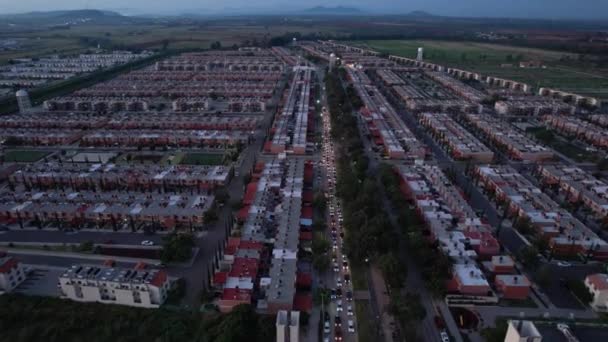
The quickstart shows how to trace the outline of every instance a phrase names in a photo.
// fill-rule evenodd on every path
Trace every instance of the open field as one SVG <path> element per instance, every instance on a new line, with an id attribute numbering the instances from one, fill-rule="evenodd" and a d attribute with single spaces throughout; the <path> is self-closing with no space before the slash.
<path id="1" fill-rule="evenodd" d="M 39 151 L 19 150 L 10 150 L 6 151 L 3 157 L 5 162 L 34 162 L 39 160 L 49 154 L 48 152 Z"/>
<path id="2" fill-rule="evenodd" d="M 282 24 L 268 25 L 249 25 L 245 24 L 223 25 L 193 25 L 129 24 L 127 25 L 85 25 L 70 29 L 14 33 L 0 33 L 0 39 L 7 37 L 14 38 L 25 38 L 21 50 L 0 52 L 0 64 L 6 64 L 11 58 L 45 56 L 51 54 L 64 54 L 81 52 L 98 44 L 103 48 L 154 49 L 163 48 L 165 44 L 172 49 L 187 49 L 208 48 L 210 44 L 219 40 L 223 46 L 229 46 L 255 40 L 260 41 L 289 32 L 299 32 L 303 34 L 331 30 L 326 27 L 317 27 L 305 24 L 297 25 L 286 25 Z"/>
<path id="3" fill-rule="evenodd" d="M 528 83 L 534 87 L 551 87 L 560 89 L 603 98 L 608 98 L 608 70 L 588 70 L 581 61 L 576 67 L 570 65 L 566 66 L 562 61 L 567 58 L 570 62 L 578 60 L 578 55 L 566 52 L 481 43 L 469 42 L 435 41 L 423 40 L 370 40 L 353 42 L 354 44 L 366 46 L 379 51 L 407 57 L 415 58 L 417 47 L 425 47 L 425 59 L 439 64 L 478 72 L 483 74 L 512 79 Z M 518 67 L 518 61 L 539 60 L 544 62 L 547 67 L 546 69 L 524 69 Z M 501 64 L 513 64 L 509 67 L 502 67 Z"/>

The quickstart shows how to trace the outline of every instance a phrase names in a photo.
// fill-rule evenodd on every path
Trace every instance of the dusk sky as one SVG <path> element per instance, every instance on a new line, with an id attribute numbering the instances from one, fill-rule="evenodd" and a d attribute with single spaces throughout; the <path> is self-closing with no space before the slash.
<path id="1" fill-rule="evenodd" d="M 608 19 L 608 0 L 602 0 L 374 0 L 324 1 L 312 0 L 304 2 L 289 0 L 175 0 L 168 1 L 152 0 L 25 0 L 0 0 L 0 13 L 15 13 L 19 12 L 73 9 L 100 9 L 115 10 L 125 14 L 173 14 L 190 13 L 205 14 L 226 13 L 235 10 L 242 12 L 250 10 L 258 14 L 262 11 L 291 11 L 319 5 L 330 6 L 342 5 L 356 7 L 366 11 L 377 13 L 404 13 L 415 10 L 421 10 L 440 15 L 455 16 L 521 17 L 526 18 L 571 18 Z"/>

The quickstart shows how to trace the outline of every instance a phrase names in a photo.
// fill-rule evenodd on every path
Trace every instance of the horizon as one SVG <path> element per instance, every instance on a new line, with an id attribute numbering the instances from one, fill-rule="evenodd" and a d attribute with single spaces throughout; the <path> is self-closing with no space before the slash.
<path id="1" fill-rule="evenodd" d="M 608 3 L 597 0 L 591 0 L 588 6 L 572 11 L 572 7 L 577 3 L 573 0 L 540 0 L 530 4 L 524 0 L 514 0 L 513 3 L 503 4 L 498 0 L 469 0 L 465 3 L 460 2 L 455 6 L 451 3 L 449 8 L 443 3 L 449 0 L 416 0 L 395 6 L 388 0 L 377 0 L 372 7 L 366 0 L 354 0 L 347 4 L 337 1 L 313 2 L 306 6 L 294 6 L 285 0 L 273 0 L 257 2 L 245 2 L 241 0 L 230 0 L 217 4 L 209 1 L 197 2 L 190 0 L 176 0 L 169 5 L 157 2 L 150 4 L 143 0 L 132 0 L 127 8 L 118 0 L 99 1 L 95 0 L 66 0 L 49 3 L 38 0 L 29 1 L 25 4 L 0 0 L 8 15 L 36 12 L 91 10 L 112 11 L 127 16 L 166 16 L 197 15 L 201 16 L 244 15 L 286 15 L 317 7 L 333 8 L 340 7 L 360 9 L 362 15 L 403 15 L 418 11 L 437 16 L 465 18 L 496 18 L 562 20 L 582 20 L 587 21 L 608 20 Z"/>

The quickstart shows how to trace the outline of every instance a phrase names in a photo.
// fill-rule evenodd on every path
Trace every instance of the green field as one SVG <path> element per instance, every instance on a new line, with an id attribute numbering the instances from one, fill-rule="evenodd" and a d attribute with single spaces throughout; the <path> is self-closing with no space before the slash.
<path id="1" fill-rule="evenodd" d="M 223 154 L 199 153 L 187 153 L 181 158 L 180 164 L 195 165 L 223 165 Z"/>
<path id="2" fill-rule="evenodd" d="M 379 51 L 411 58 L 415 58 L 418 47 L 423 47 L 425 60 L 452 67 L 478 72 L 487 75 L 511 79 L 528 83 L 534 87 L 551 87 L 560 89 L 603 98 L 608 98 L 608 70 L 590 70 L 586 68 L 584 62 L 577 63 L 578 55 L 572 53 L 492 44 L 471 42 L 433 41 L 422 40 L 370 40 L 351 42 L 356 45 L 365 46 Z M 524 69 L 518 67 L 518 61 L 541 60 L 548 67 L 545 69 Z M 563 64 L 564 58 L 570 61 L 568 65 Z M 500 64 L 511 64 L 514 66 L 504 67 Z"/>
<path id="3" fill-rule="evenodd" d="M 49 154 L 48 152 L 39 151 L 21 150 L 11 150 L 5 152 L 3 156 L 5 162 L 34 162 L 39 160 Z"/>

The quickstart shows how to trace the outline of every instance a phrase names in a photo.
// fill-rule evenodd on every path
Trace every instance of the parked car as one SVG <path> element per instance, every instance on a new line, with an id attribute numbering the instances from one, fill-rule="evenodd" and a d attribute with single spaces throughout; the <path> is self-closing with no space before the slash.
<path id="1" fill-rule="evenodd" d="M 142 246 L 153 246 L 154 244 L 154 242 L 150 240 L 143 240 L 141 243 Z"/>

